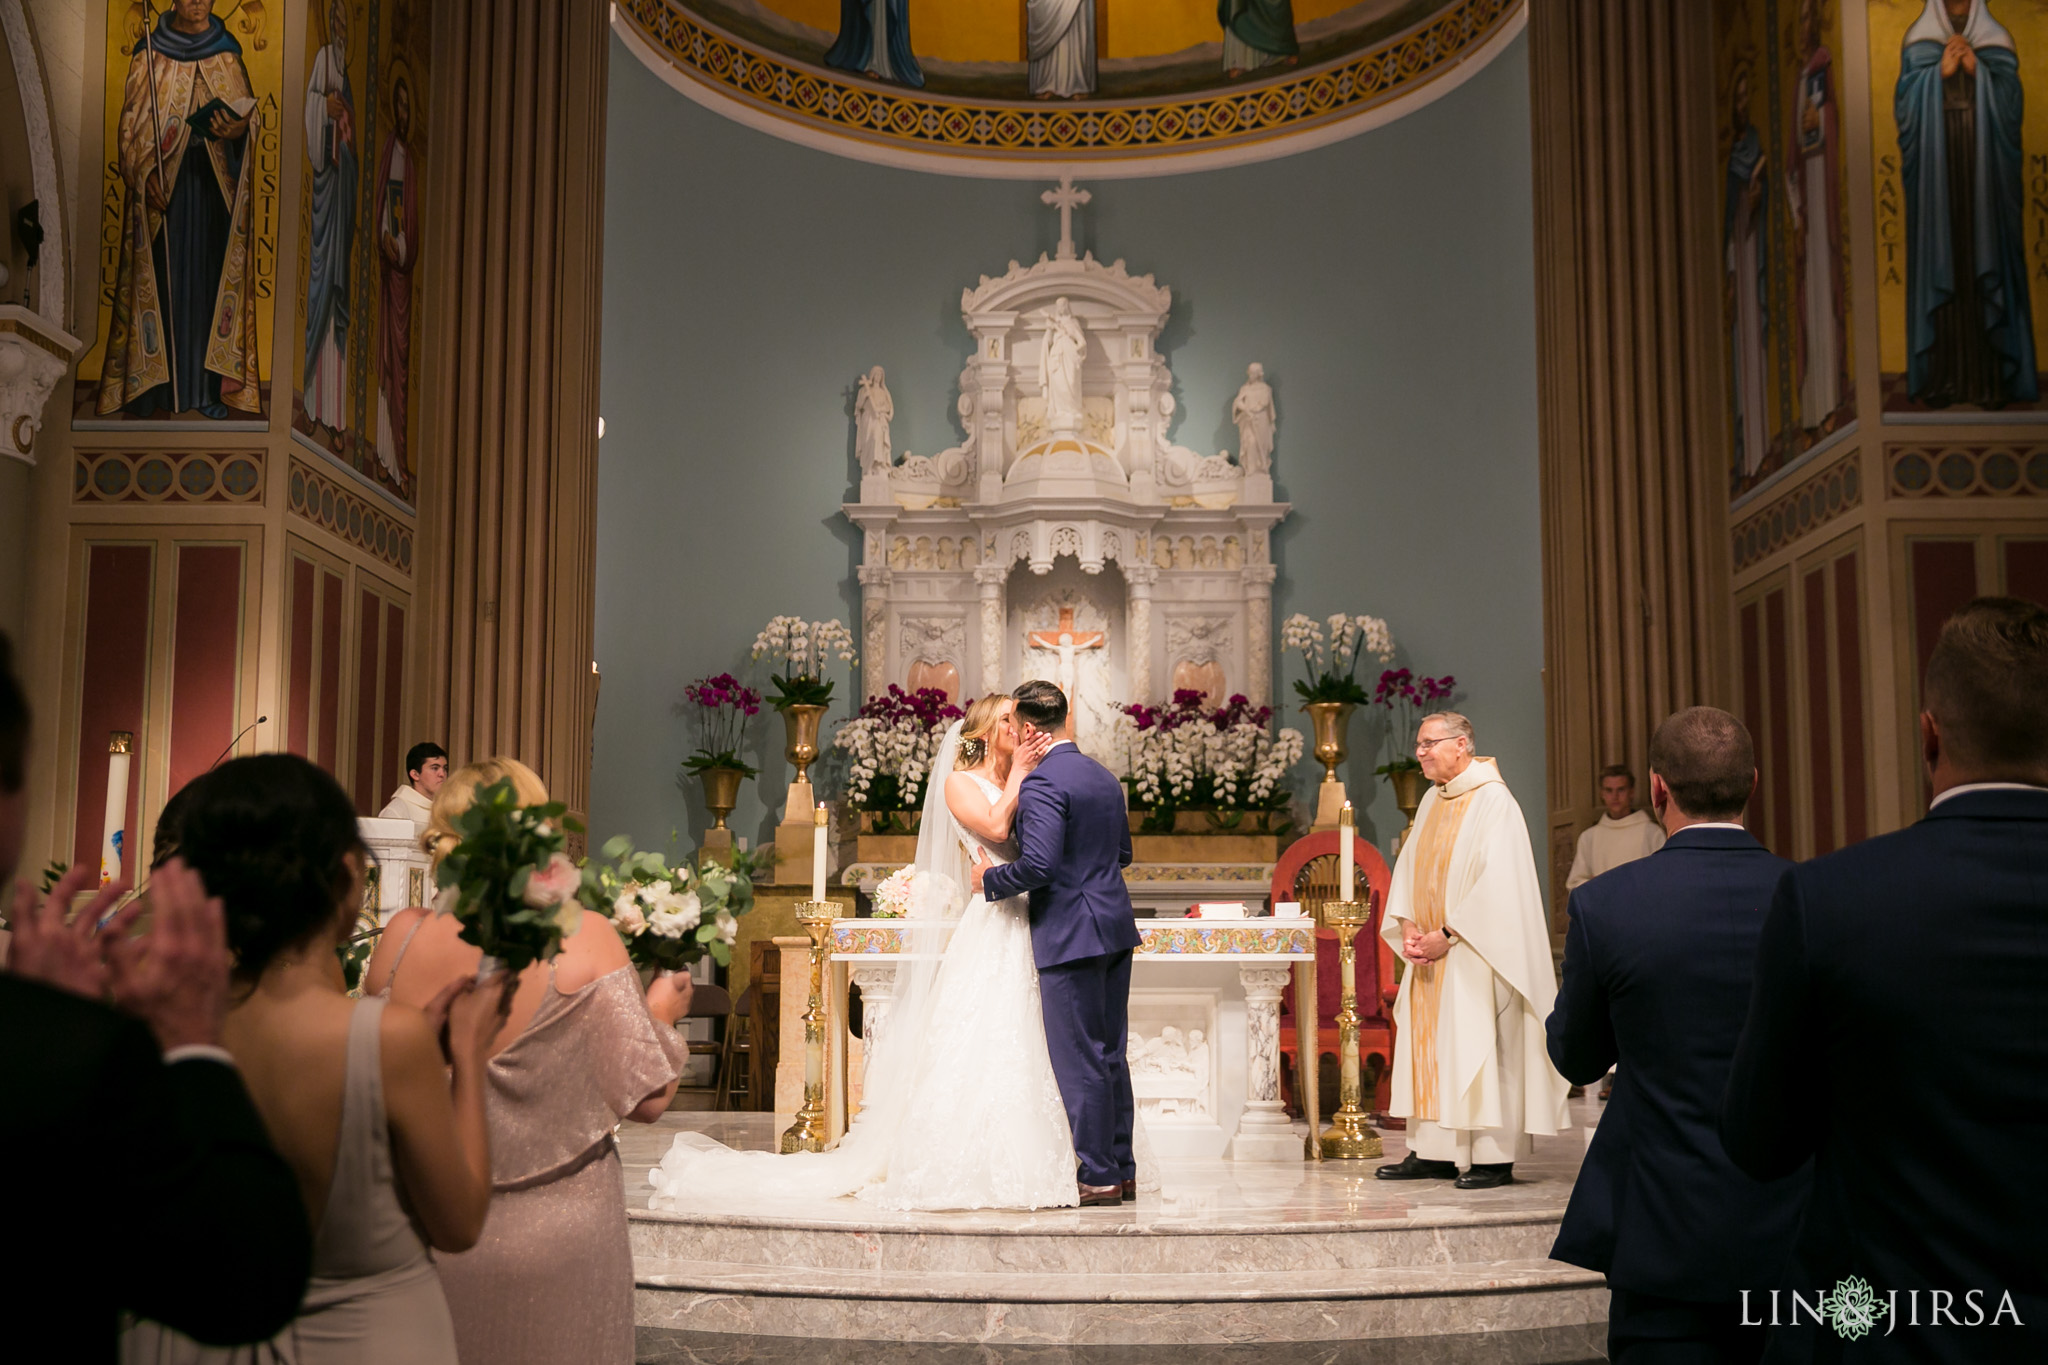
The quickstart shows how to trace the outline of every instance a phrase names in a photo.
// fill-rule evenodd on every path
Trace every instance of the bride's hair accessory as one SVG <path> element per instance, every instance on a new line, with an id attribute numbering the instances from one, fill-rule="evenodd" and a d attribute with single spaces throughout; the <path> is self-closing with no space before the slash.
<path id="1" fill-rule="evenodd" d="M 999 693 L 992 693 L 971 703 L 962 724 L 957 753 L 956 766 L 963 769 L 977 767 L 986 759 L 989 751 L 989 739 L 1002 719 L 1003 707 L 1010 699 Z"/>

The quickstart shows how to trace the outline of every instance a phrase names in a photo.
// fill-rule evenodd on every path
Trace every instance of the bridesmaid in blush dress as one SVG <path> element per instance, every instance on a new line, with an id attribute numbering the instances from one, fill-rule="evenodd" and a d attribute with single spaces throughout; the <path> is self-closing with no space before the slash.
<path id="1" fill-rule="evenodd" d="M 621 939 L 606 917 L 589 912 L 552 963 L 536 964 L 522 973 L 486 1069 L 493 1195 L 484 1234 L 471 1251 L 434 1258 L 453 1316 L 461 1359 L 497 1365 L 626 1365 L 634 1359 L 633 1285 L 622 1172 L 612 1132 L 622 1118 L 651 1123 L 667 1110 L 687 1054 L 687 1043 L 673 1028 L 689 1002 L 689 977 L 657 978 L 644 996 Z M 416 908 L 393 917 L 365 974 L 364 988 L 402 1004 L 432 998 L 450 982 L 475 974 L 481 954 L 458 938 L 452 918 Z M 476 789 L 510 777 L 524 805 L 549 799 L 537 775 L 515 760 L 499 758 L 457 770 L 438 794 L 424 843 L 437 858 L 456 844 L 453 822 L 472 803 Z"/>

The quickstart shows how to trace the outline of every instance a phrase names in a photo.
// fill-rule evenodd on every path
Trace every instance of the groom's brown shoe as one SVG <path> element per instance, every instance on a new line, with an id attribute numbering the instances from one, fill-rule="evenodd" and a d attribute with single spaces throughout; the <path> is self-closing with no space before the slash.
<path id="1" fill-rule="evenodd" d="M 1079 1202 L 1082 1207 L 1109 1205 L 1120 1205 L 1123 1197 L 1121 1185 L 1096 1186 L 1078 1183 Z"/>

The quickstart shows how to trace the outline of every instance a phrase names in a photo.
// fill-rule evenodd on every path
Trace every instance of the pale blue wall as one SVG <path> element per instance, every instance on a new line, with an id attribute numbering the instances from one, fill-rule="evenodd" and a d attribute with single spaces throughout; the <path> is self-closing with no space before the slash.
<path id="1" fill-rule="evenodd" d="M 776 612 L 855 620 L 855 534 L 836 509 L 855 489 L 849 416 L 855 375 L 882 363 L 896 403 L 895 446 L 928 453 L 954 442 L 952 391 L 969 343 L 957 306 L 962 286 L 1053 246 L 1058 228 L 1035 183 L 960 179 L 879 168 L 811 151 L 735 125 L 689 102 L 614 43 L 608 135 L 597 653 L 603 672 L 592 803 L 594 833 L 664 841 L 675 826 L 689 843 L 706 822 L 698 796 L 677 789 L 678 763 L 694 742 L 675 706 L 688 679 L 745 665 L 753 634 Z M 1179 440 L 1202 450 L 1237 446 L 1227 409 L 1248 360 L 1264 362 L 1282 414 L 1275 469 L 1278 496 L 1297 509 L 1277 534 L 1276 625 L 1289 612 L 1367 611 L 1387 617 L 1412 667 L 1456 675 L 1485 752 L 1499 756 L 1542 848 L 1543 738 L 1530 164 L 1525 43 L 1520 40 L 1462 88 L 1389 126 L 1317 151 L 1239 169 L 1161 179 L 1098 182 L 1076 230 L 1085 245 L 1173 288 L 1174 312 L 1162 346 L 1178 380 Z M 787 778 L 777 720 L 767 715 L 753 741 L 764 778 L 746 785 L 734 827 L 759 838 Z M 1385 846 L 1399 817 L 1372 773 L 1379 727 L 1354 723 L 1350 788 L 1375 793 L 1367 821 Z"/>

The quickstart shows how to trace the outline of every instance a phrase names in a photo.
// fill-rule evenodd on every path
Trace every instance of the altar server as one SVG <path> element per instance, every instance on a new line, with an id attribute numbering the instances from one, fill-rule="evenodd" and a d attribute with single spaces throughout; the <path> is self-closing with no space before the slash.
<path id="1" fill-rule="evenodd" d="M 1605 767 L 1600 773 L 1600 800 L 1605 811 L 1597 822 L 1579 834 L 1574 862 L 1567 878 L 1567 891 L 1573 891 L 1590 880 L 1627 863 L 1654 854 L 1664 843 L 1666 835 L 1649 811 L 1633 808 L 1634 784 L 1632 771 L 1624 764 Z"/>
<path id="2" fill-rule="evenodd" d="M 1543 1028 L 1556 988 L 1537 874 L 1524 818 L 1492 759 L 1474 757 L 1474 729 L 1466 716 L 1445 711 L 1425 717 L 1418 728 L 1415 754 L 1431 785 L 1393 873 L 1381 933 L 1410 963 L 1394 1008 L 1397 1027 L 1390 1113 L 1409 1118 L 1409 1154 L 1402 1162 L 1379 1167 L 1381 1179 L 1454 1179 L 1461 1190 L 1507 1185 L 1531 1134 L 1553 1135 L 1567 1126 L 1567 1084 L 1547 1058 Z"/>

